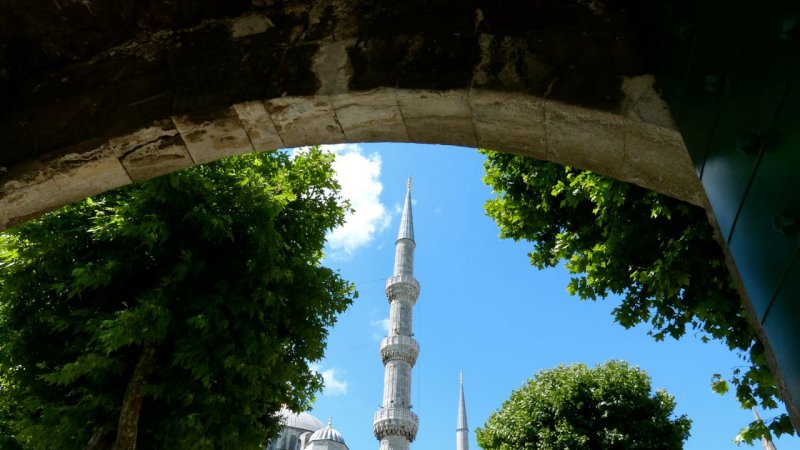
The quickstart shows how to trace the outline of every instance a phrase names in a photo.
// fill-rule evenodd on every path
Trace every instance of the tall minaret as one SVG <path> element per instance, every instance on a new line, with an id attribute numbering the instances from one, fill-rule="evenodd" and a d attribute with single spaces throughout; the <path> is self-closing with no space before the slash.
<path id="1" fill-rule="evenodd" d="M 406 196 L 395 250 L 394 273 L 386 282 L 385 291 L 390 306 L 389 335 L 381 341 L 380 353 L 385 369 L 383 399 L 381 408 L 374 416 L 374 434 L 380 442 L 380 450 L 408 450 L 417 433 L 419 421 L 417 415 L 411 411 L 411 370 L 416 361 L 419 351 L 419 345 L 412 335 L 412 309 L 419 295 L 419 284 L 413 275 L 413 263 L 415 247 L 411 200 L 411 180 L 409 176 Z"/>
<path id="2" fill-rule="evenodd" d="M 458 412 L 458 416 L 456 436 L 457 440 L 456 445 L 456 450 L 469 450 L 469 443 L 467 419 L 463 383 L 463 372 L 460 372 L 459 376 L 460 386 L 460 394 Z"/>

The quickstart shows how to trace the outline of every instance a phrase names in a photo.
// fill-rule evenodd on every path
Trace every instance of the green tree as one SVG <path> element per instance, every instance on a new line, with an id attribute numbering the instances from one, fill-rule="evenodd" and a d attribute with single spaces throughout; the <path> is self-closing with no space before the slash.
<path id="1" fill-rule="evenodd" d="M 519 389 L 513 392 L 498 411 L 494 412 L 483 427 L 476 430 L 478 443 L 484 450 L 554 450 L 558 449 L 591 450 L 632 450 L 659 449 L 668 450 L 681 449 L 689 434 L 691 422 L 685 415 L 673 418 L 675 406 L 674 398 L 662 390 L 651 393 L 650 378 L 645 372 L 622 361 L 611 361 L 591 368 L 579 363 L 540 371 Z"/>
<path id="2" fill-rule="evenodd" d="M 486 203 L 486 211 L 500 227 L 502 238 L 532 241 L 533 248 L 529 255 L 532 265 L 538 268 L 553 267 L 562 261 L 574 276 L 567 287 L 568 291 L 582 299 L 596 300 L 615 293 L 621 300 L 612 313 L 615 320 L 626 328 L 648 322 L 655 340 L 681 337 L 688 331 L 698 333 L 703 340 L 719 339 L 748 361 L 747 367 L 733 369 L 730 379 L 742 407 L 748 409 L 758 404 L 767 409 L 778 408 L 778 391 L 772 374 L 767 365 L 763 347 L 749 323 L 719 246 L 703 209 L 645 189 L 587 171 L 519 156 L 483 151 L 486 156 L 484 181 L 495 191 L 496 197 Z M 794 432 L 787 415 L 783 414 L 770 422 L 768 428 L 777 435 Z M 759 435 L 752 430 L 767 430 L 754 422 L 741 436 L 749 442 Z M 719 393 L 728 389 L 727 381 L 717 374 L 713 377 L 712 386 Z"/>
<path id="3" fill-rule="evenodd" d="M 283 403 L 296 411 L 307 407 L 323 380 L 309 365 L 323 356 L 327 331 L 356 295 L 351 284 L 320 264 L 326 231 L 342 223 L 348 205 L 340 199 L 331 166 L 333 156 L 314 149 L 293 159 L 282 153 L 253 154 L 208 164 L 101 195 L 58 210 L 3 234 L 0 243 L 0 417 L 7 420 L 0 429 L 0 439 L 14 438 L 24 449 L 112 449 L 155 448 L 186 449 L 257 449 L 280 430 L 276 413 Z"/>

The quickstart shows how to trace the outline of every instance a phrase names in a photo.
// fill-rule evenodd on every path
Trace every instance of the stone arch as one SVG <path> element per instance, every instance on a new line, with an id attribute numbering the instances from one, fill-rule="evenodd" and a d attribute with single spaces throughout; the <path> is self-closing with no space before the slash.
<path id="1" fill-rule="evenodd" d="M 237 103 L 226 107 L 163 118 L 132 132 L 103 139 L 89 146 L 70 149 L 56 157 L 17 167 L 0 192 L 0 227 L 7 227 L 48 210 L 110 189 L 236 154 L 280 148 L 351 142 L 407 142 L 444 144 L 493 149 L 521 154 L 587 169 L 629 182 L 699 205 L 704 205 L 704 195 L 678 131 L 673 127 L 667 108 L 652 90 L 653 77 L 627 80 L 631 97 L 627 98 L 628 110 L 619 114 L 583 108 L 524 94 L 472 89 L 438 91 L 383 88 L 368 91 L 297 97 L 287 97 Z"/>

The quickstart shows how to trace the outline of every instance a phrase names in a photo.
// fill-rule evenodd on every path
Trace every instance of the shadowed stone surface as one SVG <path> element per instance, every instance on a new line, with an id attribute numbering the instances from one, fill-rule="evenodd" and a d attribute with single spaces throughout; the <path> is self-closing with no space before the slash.
<path id="1" fill-rule="evenodd" d="M 367 1 L 298 2 L 225 0 L 148 2 L 99 0 L 69 1 L 32 0 L 21 4 L 0 6 L 0 133 L 4 138 L 0 165 L 9 168 L 86 140 L 123 135 L 170 116 L 223 107 L 244 101 L 374 90 L 382 87 L 442 91 L 476 88 L 523 93 L 616 113 L 624 96 L 621 86 L 622 78 L 646 73 L 624 4 L 601 11 L 579 1 L 546 0 L 502 3 L 471 1 L 409 1 L 398 5 Z"/>

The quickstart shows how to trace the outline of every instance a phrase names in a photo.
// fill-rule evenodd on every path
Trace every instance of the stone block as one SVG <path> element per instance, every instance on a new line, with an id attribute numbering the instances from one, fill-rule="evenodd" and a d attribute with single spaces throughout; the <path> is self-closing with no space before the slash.
<path id="1" fill-rule="evenodd" d="M 256 151 L 263 151 L 276 149 L 285 147 L 263 102 L 259 101 L 253 101 L 235 104 L 234 108 L 238 116 L 241 123 L 248 135 L 252 144 Z"/>
<path id="2" fill-rule="evenodd" d="M 413 142 L 455 145 L 475 148 L 477 144 L 467 90 L 442 91 L 397 90 L 397 101 L 405 124 L 409 139 Z"/>
<path id="3" fill-rule="evenodd" d="M 166 137 L 146 144 L 127 154 L 120 160 L 134 182 L 142 181 L 184 169 L 194 165 L 193 161 L 180 136 L 176 135 Z"/>
<path id="4" fill-rule="evenodd" d="M 327 97 L 321 96 L 315 97 L 286 97 L 269 100 L 265 102 L 266 109 L 270 114 L 274 125 L 283 142 L 286 147 L 296 147 L 314 145 L 340 143 L 346 141 L 339 124 L 336 120 L 335 112 Z"/>
<path id="5" fill-rule="evenodd" d="M 0 229 L 4 229 L 18 224 L 63 205 L 59 198 L 60 188 L 52 178 L 38 180 L 22 182 L 16 181 L 7 182 L 0 187 Z"/>
<path id="6" fill-rule="evenodd" d="M 546 148 L 544 118 L 544 110 L 541 98 L 510 93 L 481 90 L 472 90 L 469 97 L 474 120 L 474 125 L 477 135 L 477 143 L 480 148 L 509 152 L 533 157 L 539 159 L 546 159 Z"/>
<path id="7" fill-rule="evenodd" d="M 623 77 L 621 88 L 624 96 L 620 103 L 620 111 L 622 115 L 635 121 L 647 123 L 670 129 L 677 129 L 667 104 L 655 89 L 655 77 L 650 74 L 633 77 Z"/>
<path id="8" fill-rule="evenodd" d="M 319 46 L 317 51 L 312 58 L 311 65 L 311 69 L 314 73 L 319 83 L 319 87 L 316 92 L 316 95 L 330 95 L 348 93 L 352 69 L 350 60 L 348 54 L 348 49 L 352 48 L 356 42 L 355 37 L 341 40 L 325 39 L 319 41 Z"/>
<path id="9" fill-rule="evenodd" d="M 403 122 L 403 118 L 397 103 L 396 92 L 392 89 L 379 89 L 371 91 L 351 93 L 332 96 L 330 100 L 347 141 L 352 142 L 409 142 L 409 137 Z"/>
<path id="10" fill-rule="evenodd" d="M 65 149 L 64 155 L 42 164 L 21 169 L 25 175 L 17 178 L 11 177 L 0 186 L 0 229 L 15 225 L 67 204 L 75 202 L 87 197 L 111 190 L 131 183 L 131 179 L 109 145 L 101 140 L 94 140 Z"/>
<path id="11" fill-rule="evenodd" d="M 268 16 L 258 13 L 252 13 L 238 17 L 231 21 L 230 26 L 232 38 L 239 38 L 262 33 L 275 26 Z"/>
<path id="12" fill-rule="evenodd" d="M 110 138 L 109 145 L 115 155 L 121 162 L 134 182 L 142 181 L 195 165 L 186 148 L 174 123 L 168 118 L 154 123 L 127 135 Z"/>
<path id="13" fill-rule="evenodd" d="M 166 137 L 177 136 L 179 132 L 171 119 L 157 120 L 131 133 L 126 134 L 109 139 L 108 144 L 110 148 L 114 153 L 117 158 L 122 158 L 127 154 L 145 145 L 150 144 Z"/>
<path id="14" fill-rule="evenodd" d="M 635 121 L 626 120 L 624 128 L 625 158 L 625 175 L 621 179 L 700 206 L 705 207 L 705 198 L 701 183 L 695 171 L 681 136 L 677 131 Z"/>
<path id="15" fill-rule="evenodd" d="M 601 174 L 618 178 L 625 173 L 624 166 L 625 162 L 623 120 L 622 116 L 596 110 L 592 110 L 545 100 L 545 126 L 547 145 L 547 159 L 553 162 L 590 170 Z"/>
<path id="16" fill-rule="evenodd" d="M 235 109 L 230 107 L 221 109 L 188 115 L 176 116 L 171 117 L 175 126 L 179 132 L 189 153 L 196 164 L 201 164 L 227 157 L 255 151 Z"/>
<path id="17" fill-rule="evenodd" d="M 132 181 L 119 159 L 115 156 L 109 146 L 103 146 L 92 152 L 80 154 L 68 154 L 61 158 L 56 165 L 57 169 L 52 175 L 52 180 L 60 187 L 59 200 L 52 202 L 54 206 L 75 202 L 90 196 L 99 194 L 131 183 Z"/>

